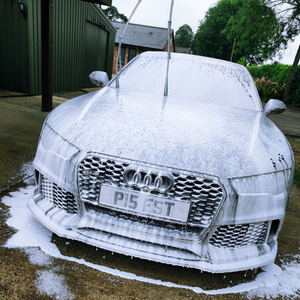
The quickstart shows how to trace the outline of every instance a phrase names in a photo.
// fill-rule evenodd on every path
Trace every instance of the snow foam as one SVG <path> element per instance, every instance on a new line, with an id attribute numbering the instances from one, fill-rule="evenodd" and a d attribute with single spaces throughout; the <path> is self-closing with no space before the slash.
<path id="1" fill-rule="evenodd" d="M 300 255 L 296 255 L 286 264 L 283 257 L 282 269 L 273 263 L 263 268 L 263 272 L 259 273 L 252 282 L 244 283 L 231 287 L 220 289 L 207 291 L 199 287 L 186 286 L 154 279 L 138 276 L 134 274 L 87 262 L 83 259 L 78 259 L 62 255 L 56 245 L 51 242 L 52 233 L 38 222 L 33 216 L 27 207 L 27 201 L 29 197 L 33 192 L 34 187 L 30 186 L 11 193 L 11 195 L 3 198 L 1 202 L 10 207 L 10 216 L 7 221 L 8 225 L 18 230 L 6 243 L 4 247 L 13 248 L 22 248 L 29 257 L 30 263 L 49 267 L 52 263 L 53 257 L 76 262 L 109 274 L 127 279 L 135 280 L 168 287 L 189 289 L 197 293 L 214 294 L 241 293 L 246 293 L 249 298 L 259 297 L 260 298 L 281 297 L 292 299 L 300 296 Z M 36 287 L 39 289 L 41 294 L 46 294 L 50 296 L 54 296 L 58 299 L 73 299 L 74 296 L 69 292 L 65 282 L 64 276 L 55 273 L 55 269 L 37 271 L 38 277 L 35 282 Z M 288 259 L 289 255 L 286 255 Z"/>

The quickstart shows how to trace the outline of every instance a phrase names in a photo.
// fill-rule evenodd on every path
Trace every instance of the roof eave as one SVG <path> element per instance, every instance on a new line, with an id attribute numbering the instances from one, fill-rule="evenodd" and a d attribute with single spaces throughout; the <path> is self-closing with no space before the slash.
<path id="1" fill-rule="evenodd" d="M 97 4 L 108 6 L 112 6 L 112 0 L 80 0 L 86 2 L 91 2 Z"/>

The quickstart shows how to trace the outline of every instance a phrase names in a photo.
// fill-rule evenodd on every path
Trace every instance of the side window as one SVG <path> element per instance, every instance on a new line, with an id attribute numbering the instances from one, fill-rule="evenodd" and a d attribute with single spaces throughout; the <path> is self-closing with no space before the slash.
<path id="1" fill-rule="evenodd" d="M 129 51 L 128 62 L 132 60 L 136 55 L 136 49 L 134 48 L 130 48 Z"/>

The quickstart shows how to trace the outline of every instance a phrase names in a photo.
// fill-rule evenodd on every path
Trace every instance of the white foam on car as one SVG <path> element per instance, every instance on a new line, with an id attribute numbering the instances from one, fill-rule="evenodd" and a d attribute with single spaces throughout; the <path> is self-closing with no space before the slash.
<path id="1" fill-rule="evenodd" d="M 300 256 L 299 254 L 290 259 L 290 255 L 286 254 L 287 263 L 284 262 L 285 257 L 282 257 L 283 261 L 281 268 L 275 264 L 271 264 L 263 268 L 264 272 L 258 274 L 252 282 L 244 283 L 231 287 L 220 289 L 207 291 L 199 287 L 187 286 L 139 276 L 132 273 L 126 272 L 100 265 L 98 265 L 87 262 L 83 259 L 78 259 L 62 255 L 56 245 L 51 242 L 52 232 L 47 229 L 34 218 L 27 207 L 27 201 L 29 197 L 33 192 L 34 187 L 30 186 L 13 193 L 3 198 L 1 202 L 10 207 L 10 216 L 7 220 L 8 225 L 18 230 L 6 243 L 4 247 L 11 248 L 23 248 L 32 264 L 47 266 L 51 265 L 52 261 L 51 257 L 72 261 L 76 262 L 109 274 L 127 279 L 135 280 L 168 287 L 189 289 L 197 293 L 214 294 L 241 293 L 247 293 L 249 298 L 256 297 L 266 297 L 264 298 L 283 296 L 281 297 L 292 299 L 300 296 Z M 50 270 L 42 271 L 37 272 L 38 277 L 35 282 L 36 287 L 39 289 L 41 294 L 45 294 L 62 299 L 66 298 L 71 300 L 74 296 L 68 290 L 66 285 L 64 276 L 56 274 L 54 269 Z M 29 248 L 27 247 L 37 247 L 43 250 Z"/>

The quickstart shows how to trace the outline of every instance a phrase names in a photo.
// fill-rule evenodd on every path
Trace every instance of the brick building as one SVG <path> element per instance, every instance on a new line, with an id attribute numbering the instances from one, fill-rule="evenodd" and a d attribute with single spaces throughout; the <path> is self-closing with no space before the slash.
<path id="1" fill-rule="evenodd" d="M 168 28 L 162 28 L 149 26 L 134 24 L 128 24 L 128 26 L 122 41 L 121 51 L 121 55 L 122 67 L 128 63 L 132 59 L 136 56 L 143 52 L 148 51 L 168 51 Z M 115 39 L 114 57 L 113 68 L 113 74 L 117 73 L 116 72 L 116 62 L 119 43 L 119 38 L 123 31 L 126 24 L 119 22 L 112 22 L 117 31 Z M 175 52 L 174 33 L 174 29 L 171 32 L 171 52 Z"/>

